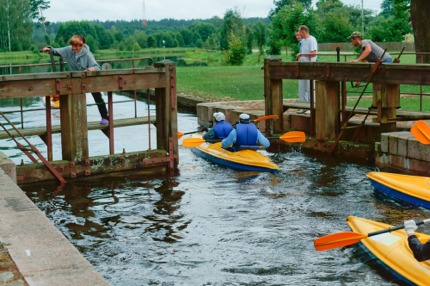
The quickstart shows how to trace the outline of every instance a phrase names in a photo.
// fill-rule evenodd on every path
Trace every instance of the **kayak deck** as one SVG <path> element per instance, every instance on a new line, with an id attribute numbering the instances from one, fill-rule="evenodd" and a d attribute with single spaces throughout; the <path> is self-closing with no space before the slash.
<path id="1" fill-rule="evenodd" d="M 430 178 L 421 176 L 407 175 L 383 172 L 370 172 L 366 175 L 375 189 L 386 195 L 415 205 L 430 208 Z"/>
<path id="2" fill-rule="evenodd" d="M 278 170 L 278 166 L 274 163 L 266 156 L 262 154 L 255 150 L 241 150 L 236 152 L 232 152 L 222 148 L 221 146 L 221 142 L 217 142 L 212 144 L 206 142 L 197 147 L 192 149 L 192 152 L 199 156 L 217 164 L 231 168 L 236 170 L 245 171 L 250 171 L 269 172 L 276 173 Z"/>
<path id="3" fill-rule="evenodd" d="M 414 257 L 412 252 L 409 248 L 405 230 L 402 229 L 388 233 L 384 233 L 366 238 L 361 240 L 362 245 L 374 256 L 392 273 L 398 278 L 408 283 L 413 283 L 419 285 L 427 285 L 430 280 L 430 261 L 418 262 Z M 391 225 L 386 224 L 353 216 L 349 216 L 347 220 L 348 226 L 355 232 L 364 233 L 364 234 L 392 227 Z M 416 233 L 418 237 L 423 243 L 430 239 L 430 235 Z"/>

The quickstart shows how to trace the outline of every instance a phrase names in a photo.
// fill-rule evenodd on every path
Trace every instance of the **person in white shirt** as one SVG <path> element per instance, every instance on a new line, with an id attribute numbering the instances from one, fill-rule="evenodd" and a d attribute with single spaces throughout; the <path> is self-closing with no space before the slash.
<path id="1" fill-rule="evenodd" d="M 309 33 L 309 29 L 306 25 L 301 25 L 297 31 L 301 39 L 300 42 L 300 51 L 296 58 L 299 62 L 313 62 L 317 61 L 317 56 L 318 46 L 316 38 Z M 311 95 L 310 86 L 310 80 L 299 80 L 299 101 L 304 102 L 310 102 L 310 93 Z M 301 113 L 305 113 L 305 109 L 298 112 Z"/>

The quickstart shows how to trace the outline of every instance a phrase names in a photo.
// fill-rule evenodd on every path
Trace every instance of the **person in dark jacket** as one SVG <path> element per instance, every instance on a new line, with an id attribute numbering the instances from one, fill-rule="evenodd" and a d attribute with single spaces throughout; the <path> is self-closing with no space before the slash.
<path id="1" fill-rule="evenodd" d="M 419 240 L 415 234 L 415 230 L 418 228 L 414 220 L 406 220 L 408 221 L 404 221 L 404 227 L 408 236 L 408 242 L 409 246 L 413 253 L 416 260 L 421 262 L 430 259 L 430 240 L 428 241 L 424 244 Z"/>
<path id="2" fill-rule="evenodd" d="M 223 139 L 227 137 L 233 129 L 233 128 L 230 122 L 225 121 L 225 115 L 221 112 L 217 112 L 213 114 L 213 115 L 215 122 L 214 127 L 209 129 L 208 132 L 203 135 L 203 139 L 207 140 L 214 139 Z"/>
<path id="3" fill-rule="evenodd" d="M 250 124 L 250 116 L 247 114 L 241 114 L 239 117 L 239 124 L 236 125 L 236 129 L 233 129 L 230 133 L 227 138 L 222 141 L 222 148 L 228 148 L 232 146 L 234 151 L 237 151 L 243 149 L 259 149 L 260 145 L 267 149 L 270 145 L 270 142 L 257 128 L 254 124 Z"/>
<path id="4" fill-rule="evenodd" d="M 59 48 L 54 48 L 49 46 L 41 49 L 42 52 L 49 53 L 52 48 L 54 55 L 62 57 L 64 61 L 66 61 L 72 71 L 97 71 L 101 69 L 90 49 L 86 42 L 85 37 L 81 35 L 73 35 L 69 41 L 70 45 L 65 47 Z M 92 94 L 95 101 L 99 110 L 100 114 L 102 118 L 100 124 L 104 125 L 108 124 L 108 112 L 104 101 L 100 92 L 94 92 Z"/>

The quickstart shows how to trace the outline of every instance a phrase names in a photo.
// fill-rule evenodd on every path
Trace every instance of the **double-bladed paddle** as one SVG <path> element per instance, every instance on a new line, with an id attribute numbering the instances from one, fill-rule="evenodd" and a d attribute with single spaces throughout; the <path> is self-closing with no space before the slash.
<path id="1" fill-rule="evenodd" d="M 396 230 L 403 229 L 405 225 L 400 225 L 388 228 L 366 234 L 354 232 L 340 232 L 328 235 L 318 238 L 314 240 L 314 246 L 317 251 L 322 251 L 352 245 L 359 242 L 362 239 L 377 235 L 379 234 L 391 232 Z M 430 219 L 423 220 L 415 220 L 416 225 L 420 225 L 430 223 Z"/>
<path id="2" fill-rule="evenodd" d="M 287 142 L 292 143 L 302 142 L 306 141 L 306 136 L 304 132 L 300 131 L 291 131 L 283 134 L 282 136 L 278 137 L 267 137 L 267 139 L 280 139 Z M 206 142 L 210 142 L 211 143 L 215 142 L 219 142 L 222 140 L 220 139 L 214 140 L 210 140 L 206 141 L 205 139 L 199 138 L 185 138 L 182 143 L 182 146 L 191 148 L 196 147 Z"/>
<path id="3" fill-rule="evenodd" d="M 278 115 L 269 115 L 265 116 L 259 117 L 253 120 L 252 121 L 252 122 L 256 123 L 260 121 L 272 119 L 278 119 Z M 179 139 L 185 135 L 194 134 L 202 131 L 193 131 L 184 133 L 177 131 L 178 139 Z M 233 124 L 234 127 L 237 124 Z"/>
<path id="4" fill-rule="evenodd" d="M 412 126 L 411 131 L 411 132 L 413 135 L 420 143 L 425 144 L 430 144 L 430 128 L 423 120 L 419 120 Z"/>

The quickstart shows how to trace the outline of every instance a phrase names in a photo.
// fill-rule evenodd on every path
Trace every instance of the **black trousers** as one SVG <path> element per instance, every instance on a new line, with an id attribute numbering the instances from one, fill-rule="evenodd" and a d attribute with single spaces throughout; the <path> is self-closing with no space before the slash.
<path id="1" fill-rule="evenodd" d="M 105 102 L 104 101 L 100 92 L 95 92 L 93 93 L 92 94 L 94 99 L 96 103 L 100 113 L 101 117 L 108 120 L 108 113 Z"/>

